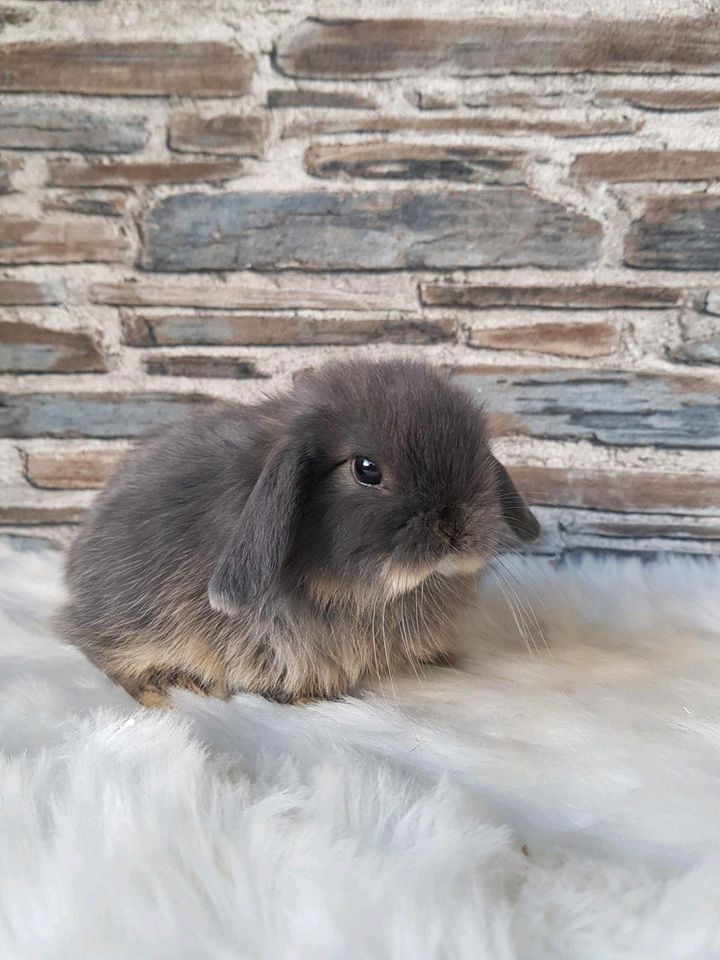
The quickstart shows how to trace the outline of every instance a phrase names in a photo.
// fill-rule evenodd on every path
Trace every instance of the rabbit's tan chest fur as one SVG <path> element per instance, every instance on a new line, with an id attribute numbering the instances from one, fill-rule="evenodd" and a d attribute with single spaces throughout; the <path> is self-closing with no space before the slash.
<path id="1" fill-rule="evenodd" d="M 288 702 L 340 696 L 365 680 L 382 679 L 411 669 L 417 671 L 423 664 L 450 661 L 454 648 L 457 615 L 469 604 L 472 593 L 471 578 L 432 582 L 395 598 L 365 603 L 326 604 L 324 617 L 317 610 L 272 608 L 272 603 L 244 617 L 229 618 L 211 611 L 203 597 L 186 598 L 170 588 L 154 614 L 152 630 L 127 633 L 122 642 L 111 647 L 101 644 L 88 651 L 97 664 L 143 703 L 151 706 L 164 704 L 168 689 L 177 686 L 223 698 L 242 690 Z"/>

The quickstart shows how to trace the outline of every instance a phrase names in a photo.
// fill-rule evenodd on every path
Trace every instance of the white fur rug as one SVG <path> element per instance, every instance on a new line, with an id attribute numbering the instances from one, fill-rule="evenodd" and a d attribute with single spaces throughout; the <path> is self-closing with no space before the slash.
<path id="1" fill-rule="evenodd" d="M 396 680 L 395 690 L 337 703 L 288 708 L 245 695 L 223 704 L 180 695 L 174 712 L 141 710 L 81 657 L 53 639 L 46 620 L 61 595 L 57 555 L 0 553 L 0 959 L 5 960 L 166 960 L 457 958 L 710 960 L 720 956 L 720 566 L 690 560 L 643 566 L 638 561 L 595 561 L 555 571 L 538 560 L 522 572 L 515 590 L 537 616 L 548 644 L 529 656 L 498 588 L 486 581 L 460 670 L 434 668 L 420 684 L 414 676 Z"/>

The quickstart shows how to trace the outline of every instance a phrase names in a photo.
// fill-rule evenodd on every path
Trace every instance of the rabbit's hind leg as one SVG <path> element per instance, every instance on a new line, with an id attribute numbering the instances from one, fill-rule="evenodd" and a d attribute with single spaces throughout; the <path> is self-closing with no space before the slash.
<path id="1" fill-rule="evenodd" d="M 144 706 L 154 708 L 169 706 L 173 689 L 183 689 L 200 696 L 207 697 L 213 697 L 224 700 L 229 699 L 229 691 L 225 685 L 215 682 L 207 682 L 189 673 L 182 671 L 171 671 L 155 670 L 149 672 L 143 677 L 129 681 L 120 681 L 122 686 L 140 703 Z"/>

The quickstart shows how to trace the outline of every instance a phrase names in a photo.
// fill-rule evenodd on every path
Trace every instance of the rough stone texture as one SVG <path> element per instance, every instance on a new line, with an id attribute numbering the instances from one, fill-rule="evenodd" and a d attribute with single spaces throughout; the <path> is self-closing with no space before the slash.
<path id="1" fill-rule="evenodd" d="M 562 96 L 557 93 L 541 95 L 525 92 L 516 91 L 510 92 L 490 92 L 476 96 L 467 96 L 462 98 L 462 105 L 473 108 L 484 107 L 511 107 L 523 109 L 552 109 L 574 105 L 575 101 L 571 95 Z"/>
<path id="2" fill-rule="evenodd" d="M 55 530 L 51 527 L 37 525 L 31 535 L 25 535 L 10 529 L 0 530 L 0 542 L 15 550 L 24 552 L 29 551 L 58 550 L 62 548 L 53 535 Z M 51 536 L 42 536 L 36 531 L 41 531 Z M 74 2 L 74 0 L 61 0 L 61 2 Z M 50 2 L 50 0 L 42 0 L 42 2 Z M 90 0 L 90 2 L 97 2 L 97 0 Z"/>
<path id="3" fill-rule="evenodd" d="M 64 451 L 44 452 L 26 452 L 23 456 L 25 477 L 32 486 L 43 489 L 61 490 L 74 489 L 92 489 L 101 487 L 114 469 L 124 452 L 116 450 L 87 449 L 77 450 L 69 452 Z"/>
<path id="4" fill-rule="evenodd" d="M 173 422 L 190 410 L 207 401 L 207 397 L 185 394 L 149 394 L 39 393 L 0 396 L 0 437 L 18 438 L 41 437 L 71 438 L 80 437 L 110 439 L 142 436 L 152 426 Z"/>
<path id="5" fill-rule="evenodd" d="M 689 364 L 720 364 L 720 332 L 717 335 L 700 339 L 691 339 L 668 351 L 669 358 L 676 361 Z"/>
<path id="6" fill-rule="evenodd" d="M 7 322 L 0 320 L 0 373 L 63 373 L 104 372 L 107 368 L 98 345 L 91 336 L 85 333 L 57 331 L 22 322 Z"/>
<path id="7" fill-rule="evenodd" d="M 129 187 L 148 184 L 225 181 L 241 176 L 242 168 L 235 161 L 207 160 L 198 161 L 142 163 L 78 164 L 55 163 L 50 166 L 49 180 L 50 186 L 65 187 Z"/>
<path id="8" fill-rule="evenodd" d="M 219 43 L 165 43 L 159 42 L 99 43 L 17 43 L 0 46 L 0 90 L 15 92 L 40 92 L 121 95 L 154 95 L 208 97 L 240 96 L 248 92 L 253 68 L 252 58 L 239 50 Z"/>
<path id="9" fill-rule="evenodd" d="M 478 367 L 459 368 L 452 376 L 455 381 L 477 392 L 490 409 L 501 416 L 496 421 L 505 432 L 535 437 L 568 440 L 589 440 L 593 443 L 668 448 L 720 449 L 720 402 L 716 383 L 698 378 L 629 373 L 609 370 L 549 370 L 541 368 Z"/>
<path id="10" fill-rule="evenodd" d="M 2 7 L 0 10 L 0 31 L 6 26 L 15 26 L 28 23 L 32 20 L 33 16 L 32 11 L 19 9 L 11 7 Z"/>
<path id="11" fill-rule="evenodd" d="M 673 548 L 683 552 L 700 552 L 697 548 L 698 542 L 711 541 L 716 547 L 720 540 L 720 523 L 716 520 L 701 518 L 668 519 L 639 515 L 634 521 L 621 514 L 599 519 L 590 516 L 570 517 L 560 523 L 561 532 L 569 535 L 577 545 L 588 545 L 595 548 L 609 548 L 637 552 L 643 545 L 647 548 L 651 544 L 664 541 L 664 549 Z"/>
<path id="12" fill-rule="evenodd" d="M 194 194 L 173 196 L 154 207 L 147 222 L 144 263 L 147 269 L 172 270 L 284 269 L 296 267 L 312 270 L 349 270 L 509 266 L 573 267 L 591 263 L 597 258 L 600 227 L 596 222 L 522 189 L 501 189 L 486 192 L 448 193 L 438 196 L 405 192 L 348 194 L 332 193 L 253 193 L 213 196 Z"/>
<path id="13" fill-rule="evenodd" d="M 123 319 L 124 342 L 134 346 L 151 346 L 204 345 L 208 346 L 357 345 L 380 342 L 403 344 L 431 344 L 454 339 L 455 325 L 453 320 L 389 320 L 382 318 L 363 319 L 313 318 L 295 316 L 211 315 L 183 315 L 155 316 L 125 313 Z"/>
<path id="14" fill-rule="evenodd" d="M 459 104 L 458 100 L 446 95 L 439 95 L 435 93 L 416 90 L 413 96 L 414 101 L 420 110 L 448 110 L 456 108 Z M 487 105 L 487 96 L 482 96 L 482 106 Z"/>
<path id="15" fill-rule="evenodd" d="M 10 306 L 14 305 L 21 306 L 48 305 L 61 303 L 61 292 L 53 285 L 13 279 L 0 279 L 0 306 Z"/>
<path id="16" fill-rule="evenodd" d="M 225 114 L 209 118 L 204 118 L 196 114 L 182 112 L 173 114 L 170 121 L 168 142 L 171 149 L 176 151 L 223 154 L 258 157 L 262 155 L 268 130 L 268 119 L 263 115 Z"/>
<path id="17" fill-rule="evenodd" d="M 522 163 L 524 155 L 521 151 L 474 147 L 462 147 L 409 143 L 385 143 L 369 142 L 337 145 L 313 144 L 306 150 L 304 158 L 305 167 L 311 175 L 322 177 L 389 179 L 442 179 L 491 184 L 517 185 L 525 182 Z"/>
<path id="18" fill-rule="evenodd" d="M 51 525 L 72 523 L 79 523 L 85 511 L 82 507 L 56 507 L 9 505 L 0 504 L 0 524 L 23 526 L 28 525 Z"/>
<path id="19" fill-rule="evenodd" d="M 277 108 L 288 108 L 299 107 L 303 108 L 342 109 L 372 109 L 376 108 L 376 102 L 370 97 L 348 92 L 340 93 L 333 91 L 307 89 L 285 90 L 277 89 L 268 91 L 267 106 L 272 109 Z"/>
<path id="20" fill-rule="evenodd" d="M 176 356 L 158 355 L 145 358 L 145 369 L 151 376 L 166 376 L 198 378 L 247 379 L 264 379 L 265 375 L 259 372 L 255 361 L 231 357 L 205 356 L 192 356 L 188 355 Z"/>
<path id="21" fill-rule="evenodd" d="M 420 288 L 422 302 L 429 306 L 444 306 L 482 308 L 487 307 L 520 307 L 605 310 L 615 308 L 634 308 L 657 309 L 673 307 L 682 301 L 682 290 L 648 286 L 593 285 L 545 286 L 518 286 L 431 284 L 422 284 Z"/>
<path id="22" fill-rule="evenodd" d="M 124 116 L 109 118 L 99 113 L 83 110 L 53 109 L 45 107 L 25 108 L 0 108 L 0 149 L 15 149 L 65 151 L 77 151 L 85 153 L 130 153 L 140 150 L 148 140 L 143 116 Z"/>
<path id="23" fill-rule="evenodd" d="M 323 118 L 304 120 L 290 120 L 283 129 L 283 138 L 304 137 L 308 135 L 348 134 L 355 133 L 398 133 L 413 134 L 434 132 L 451 134 L 456 133 L 496 135 L 544 134 L 559 138 L 589 137 L 626 134 L 635 132 L 641 127 L 641 121 L 624 118 L 611 118 L 601 117 L 577 121 L 567 121 L 527 117 L 498 116 L 486 117 L 430 117 L 410 118 L 394 116 L 349 117 L 343 116 L 335 118 Z"/>
<path id="24" fill-rule="evenodd" d="M 538 109 L 543 110 L 584 106 L 588 103 L 580 94 L 552 92 L 539 93 L 517 90 L 499 90 L 486 89 L 481 92 L 463 94 L 457 100 L 451 97 L 416 91 L 417 107 L 422 110 L 452 110 L 462 106 L 471 108 L 508 107 L 533 110 Z"/>
<path id="25" fill-rule="evenodd" d="M 633 150 L 614 152 L 591 152 L 580 154 L 572 165 L 571 172 L 580 179 L 598 179 L 618 182 L 674 180 L 678 181 L 711 180 L 720 178 L 720 151 L 690 150 Z"/>
<path id="26" fill-rule="evenodd" d="M 123 216 L 128 210 L 128 197 L 126 193 L 117 193 L 100 197 L 94 194 L 62 193 L 54 196 L 43 204 L 43 209 L 50 212 L 58 211 L 83 215 L 114 217 Z"/>
<path id="27" fill-rule="evenodd" d="M 571 357 L 586 358 L 606 356 L 612 353 L 617 345 L 618 336 L 615 328 L 607 322 L 585 323 L 548 323 L 474 329 L 470 333 L 469 344 L 475 347 L 496 350 L 511 350 Z"/>
<path id="28" fill-rule="evenodd" d="M 649 269 L 690 270 L 720 270 L 720 195 L 701 195 L 653 198 L 648 201 L 645 212 L 640 219 L 633 222 L 627 236 L 625 246 L 625 262 L 630 266 Z"/>
<path id="29" fill-rule="evenodd" d="M 280 274 L 277 284 L 260 286 L 256 278 L 246 284 L 230 283 L 212 286 L 201 279 L 192 285 L 172 279 L 167 283 L 126 283 L 94 285 L 90 291 L 90 298 L 97 303 L 127 306 L 193 307 L 210 309 L 356 311 L 413 309 L 416 305 L 415 297 L 408 295 L 407 286 L 393 278 L 390 283 L 377 276 L 361 285 L 354 282 L 352 289 L 335 285 L 326 276 L 311 286 L 283 282 Z"/>
<path id="30" fill-rule="evenodd" d="M 513 479 L 526 497 L 534 504 L 565 506 L 614 511 L 646 511 L 650 512 L 677 511 L 688 513 L 699 510 L 720 510 L 720 479 L 703 474 L 665 474 L 647 470 L 634 472 L 608 469 L 577 469 L 573 467 L 554 467 L 527 465 L 512 465 L 511 472 Z"/>
<path id="31" fill-rule="evenodd" d="M 0 264 L 102 262 L 111 262 L 121 260 L 128 246 L 114 227 L 101 221 L 85 222 L 74 221 L 54 222 L 50 220 L 29 220 L 9 217 L 3 218 L 0 214 Z"/>
<path id="32" fill-rule="evenodd" d="M 716 19 L 651 19 L 631 21 L 607 21 L 592 18 L 572 19 L 522 17 L 516 20 L 485 18 L 470 20 L 342 20 L 331 22 L 309 20 L 286 35 L 277 47 L 276 61 L 281 71 L 290 76 L 321 78 L 390 77 L 442 73 L 457 76 L 514 73 L 577 73 L 586 71 L 616 73 L 661 73 L 681 71 L 720 74 L 720 26 Z"/>
<path id="33" fill-rule="evenodd" d="M 704 305 L 706 311 L 710 314 L 720 316 L 720 290 L 713 291 L 709 291 L 706 297 Z"/>
<path id="34" fill-rule="evenodd" d="M 212 398 L 253 402 L 334 357 L 406 355 L 466 373 L 488 401 L 500 455 L 540 502 L 544 553 L 599 550 L 720 554 L 718 407 L 720 395 L 720 188 L 720 19 L 703 20 L 717 0 L 608 0 L 602 5 L 585 0 L 513 0 L 371 3 L 353 10 L 333 0 L 317 4 L 79 0 L 0 0 L 0 213 L 0 391 L 7 395 L 0 418 L 0 510 L 0 536 L 21 547 L 67 543 L 80 512 L 122 451 L 147 427 Z M 312 11 L 326 22 L 302 20 Z"/>
<path id="35" fill-rule="evenodd" d="M 661 112 L 708 111 L 720 108 L 720 90 L 680 90 L 670 88 L 666 90 L 644 90 L 640 88 L 631 89 L 601 89 L 594 99 L 600 105 L 605 106 L 609 102 L 618 100 L 638 108 Z"/>

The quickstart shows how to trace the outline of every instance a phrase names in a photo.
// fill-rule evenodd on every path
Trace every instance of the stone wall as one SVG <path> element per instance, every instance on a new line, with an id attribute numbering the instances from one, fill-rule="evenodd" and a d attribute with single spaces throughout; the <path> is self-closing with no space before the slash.
<path id="1" fill-rule="evenodd" d="M 146 429 L 214 396 L 254 400 L 270 387 L 287 385 L 297 371 L 335 356 L 400 354 L 426 357 L 485 398 L 492 411 L 497 448 L 544 520 L 542 551 L 613 550 L 720 552 L 720 22 L 713 0 L 593 4 L 497 2 L 443 2 L 359 3 L 196 0 L 6 0 L 0 4 L 0 474 L 0 532 L 21 544 L 65 542 L 121 451 Z"/>

